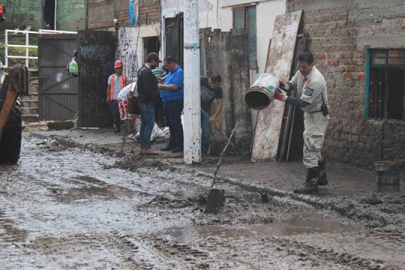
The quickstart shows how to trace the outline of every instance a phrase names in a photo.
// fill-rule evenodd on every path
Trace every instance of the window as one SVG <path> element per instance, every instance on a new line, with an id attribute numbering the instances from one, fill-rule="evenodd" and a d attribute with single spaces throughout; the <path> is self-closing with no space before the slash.
<path id="1" fill-rule="evenodd" d="M 404 119 L 404 110 L 405 64 L 405 50 L 400 50 L 392 49 L 388 50 L 384 49 L 379 49 L 377 50 L 370 50 L 368 53 L 369 79 L 368 84 L 368 91 L 369 97 L 367 106 L 368 110 L 367 116 L 374 119 L 396 119 L 400 120 Z"/>
<path id="2" fill-rule="evenodd" d="M 257 33 L 256 26 L 256 6 L 246 6 L 233 9 L 233 29 L 247 29 L 248 35 L 248 41 L 249 63 L 249 68 L 257 70 L 257 42 L 256 31 Z"/>

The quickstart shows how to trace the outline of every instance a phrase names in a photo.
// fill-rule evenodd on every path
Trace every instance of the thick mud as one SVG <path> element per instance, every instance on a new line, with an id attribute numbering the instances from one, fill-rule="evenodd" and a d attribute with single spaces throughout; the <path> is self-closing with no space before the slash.
<path id="1" fill-rule="evenodd" d="M 225 190 L 225 204 L 219 214 L 205 214 L 206 199 L 211 186 L 212 178 L 196 171 L 177 169 L 158 159 L 141 159 L 135 156 L 119 158 L 75 148 L 66 148 L 56 142 L 45 142 L 41 139 L 27 137 L 24 140 L 22 158 L 17 166 L 0 166 L 0 251 L 1 269 L 404 269 L 405 253 L 405 235 L 399 232 L 370 229 L 361 222 L 361 218 L 354 219 L 340 214 L 333 209 L 319 208 L 312 204 L 289 197 L 269 196 L 265 204 L 261 193 L 247 191 L 238 186 L 222 181 L 215 188 Z"/>

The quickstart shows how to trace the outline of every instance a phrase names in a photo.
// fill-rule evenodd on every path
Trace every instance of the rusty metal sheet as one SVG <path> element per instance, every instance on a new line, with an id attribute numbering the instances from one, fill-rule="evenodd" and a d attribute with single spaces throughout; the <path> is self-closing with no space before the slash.
<path id="1" fill-rule="evenodd" d="M 270 52 L 268 56 L 266 68 L 265 72 L 273 74 L 277 78 L 282 81 L 287 81 L 290 75 L 298 29 L 300 24 L 302 11 L 277 16 L 273 32 Z M 253 162 L 264 161 L 271 161 L 276 160 L 279 143 L 285 104 L 285 102 L 273 101 L 266 109 L 259 111 L 256 128 L 251 158 Z"/>

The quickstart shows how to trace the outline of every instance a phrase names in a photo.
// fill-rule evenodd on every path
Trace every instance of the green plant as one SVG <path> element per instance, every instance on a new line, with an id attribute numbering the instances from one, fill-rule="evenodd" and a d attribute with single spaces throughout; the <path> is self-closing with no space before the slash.
<path id="1" fill-rule="evenodd" d="M 8 55 L 17 56 L 25 56 L 26 54 L 26 50 L 25 48 L 21 48 L 9 47 L 8 51 Z M 15 64 L 20 63 L 25 64 L 25 59 L 21 59 L 9 58 L 8 66 L 11 66 Z M 0 47 L 0 59 L 3 63 L 4 65 L 5 61 L 5 46 L 1 44 Z M 38 67 L 38 60 L 29 60 L 29 68 L 32 69 L 37 69 Z M 36 48 L 29 48 L 28 51 L 29 56 L 38 56 L 38 49 Z"/>

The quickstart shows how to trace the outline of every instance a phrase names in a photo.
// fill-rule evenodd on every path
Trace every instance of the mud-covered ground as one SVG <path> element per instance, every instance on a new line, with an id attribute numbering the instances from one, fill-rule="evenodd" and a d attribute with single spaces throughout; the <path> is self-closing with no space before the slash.
<path id="1" fill-rule="evenodd" d="M 355 218 L 332 207 L 323 207 L 287 196 L 271 196 L 263 203 L 261 194 L 247 191 L 238 186 L 223 181 L 215 187 L 225 190 L 225 206 L 218 215 L 204 213 L 207 195 L 212 181 L 211 177 L 198 171 L 175 169 L 156 158 L 146 161 L 135 156 L 128 158 L 119 158 L 76 148 L 65 148 L 55 141 L 45 143 L 41 138 L 25 137 L 21 161 L 15 166 L 0 166 L 0 269 L 405 269 L 405 234 L 399 229 L 390 231 L 382 226 L 374 226 L 380 229 L 371 229 L 369 215 L 356 214 Z M 401 222 L 401 217 L 391 214 L 392 218 Z"/>

